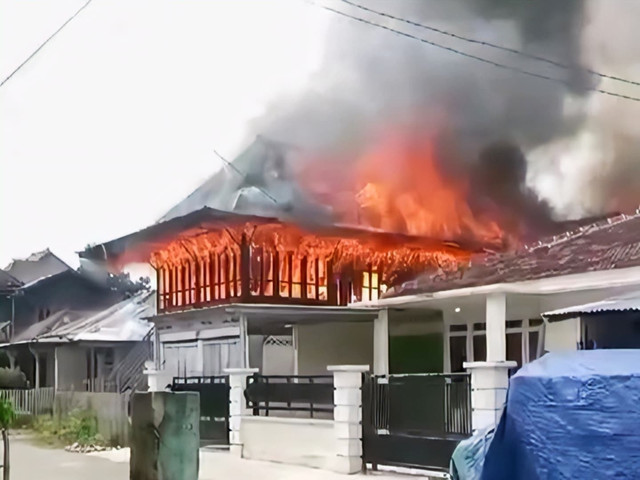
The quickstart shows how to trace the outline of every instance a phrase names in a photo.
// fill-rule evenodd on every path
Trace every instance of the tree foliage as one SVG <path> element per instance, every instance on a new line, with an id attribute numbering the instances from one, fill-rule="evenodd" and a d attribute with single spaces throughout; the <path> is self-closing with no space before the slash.
<path id="1" fill-rule="evenodd" d="M 125 298 L 129 298 L 141 292 L 147 292 L 151 289 L 149 277 L 141 277 L 136 281 L 131 280 L 129 273 L 124 272 L 116 275 L 109 273 L 108 282 L 108 286 L 113 290 L 122 293 Z"/>
<path id="2" fill-rule="evenodd" d="M 12 404 L 9 400 L 5 399 L 0 399 L 0 428 L 5 430 L 9 428 L 14 420 L 15 416 L 15 412 Z"/>

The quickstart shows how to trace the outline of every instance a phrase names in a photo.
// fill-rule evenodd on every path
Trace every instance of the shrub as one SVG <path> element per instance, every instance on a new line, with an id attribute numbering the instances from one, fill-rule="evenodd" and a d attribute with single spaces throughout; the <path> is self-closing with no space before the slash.
<path id="1" fill-rule="evenodd" d="M 34 423 L 34 430 L 42 440 L 49 444 L 55 445 L 57 444 L 70 445 L 76 443 L 83 446 L 88 445 L 104 445 L 104 439 L 99 435 L 98 430 L 97 418 L 94 412 L 87 410 L 75 410 L 68 415 L 63 417 L 42 416 L 37 418 Z"/>
<path id="2" fill-rule="evenodd" d="M 0 388 L 28 388 L 28 383 L 25 374 L 18 368 L 10 369 L 12 368 L 0 368 Z"/>
<path id="3" fill-rule="evenodd" d="M 4 429 L 8 429 L 12 424 L 15 419 L 15 414 L 13 406 L 11 402 L 5 399 L 0 399 L 0 428 Z"/>

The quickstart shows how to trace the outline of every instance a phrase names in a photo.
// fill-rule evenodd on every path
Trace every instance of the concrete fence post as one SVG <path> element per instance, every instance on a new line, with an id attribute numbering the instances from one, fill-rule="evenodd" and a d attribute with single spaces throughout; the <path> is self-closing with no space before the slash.
<path id="1" fill-rule="evenodd" d="M 165 391 L 167 386 L 172 384 L 173 378 L 171 373 L 164 369 L 156 369 L 155 365 L 153 361 L 146 361 L 144 367 L 143 374 L 147 376 L 148 391 L 154 392 L 159 391 Z"/>
<path id="2" fill-rule="evenodd" d="M 489 427 L 496 427 L 500 419 L 506 401 L 509 378 L 509 370 L 517 366 L 517 362 L 509 361 L 499 361 L 497 362 L 468 362 L 463 364 L 464 368 L 471 373 L 471 391 L 472 425 L 473 431 Z"/>
<path id="3" fill-rule="evenodd" d="M 242 456 L 242 450 L 243 444 L 240 431 L 241 427 L 242 416 L 251 414 L 247 408 L 244 394 L 247 384 L 247 378 L 260 370 L 256 368 L 233 368 L 231 369 L 225 369 L 225 373 L 229 375 L 229 383 L 230 387 L 229 398 L 229 426 L 230 430 L 229 434 L 230 452 L 240 457 Z"/>
<path id="4" fill-rule="evenodd" d="M 334 464 L 334 470 L 339 473 L 348 474 L 360 473 L 363 465 L 362 458 L 362 382 L 363 374 L 369 371 L 369 366 L 355 365 L 345 365 L 341 366 L 327 366 L 328 371 L 332 372 L 334 377 L 334 425 L 336 452 L 336 458 Z"/>

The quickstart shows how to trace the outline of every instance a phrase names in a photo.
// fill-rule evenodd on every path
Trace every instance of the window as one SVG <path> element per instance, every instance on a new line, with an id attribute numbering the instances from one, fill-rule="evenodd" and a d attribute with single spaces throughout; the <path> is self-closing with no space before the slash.
<path id="1" fill-rule="evenodd" d="M 225 369 L 230 368 L 240 368 L 242 365 L 242 352 L 239 340 L 237 338 L 233 339 L 210 341 L 203 344 L 204 367 L 203 375 L 219 375 L 223 374 Z"/>
<path id="2" fill-rule="evenodd" d="M 486 361 L 487 357 L 486 344 L 486 336 L 483 332 L 483 334 L 474 334 L 473 339 L 473 361 Z"/>
<path id="3" fill-rule="evenodd" d="M 538 358 L 538 347 L 539 343 L 540 335 L 539 331 L 529 331 L 529 360 L 530 362 Z"/>
<path id="4" fill-rule="evenodd" d="M 517 362 L 518 366 L 522 366 L 523 362 L 523 351 L 522 336 L 522 332 L 507 333 L 506 338 L 506 356 L 507 360 Z"/>
<path id="5" fill-rule="evenodd" d="M 375 300 L 379 299 L 380 293 L 380 280 L 378 271 L 377 267 L 372 267 L 370 266 L 369 270 L 362 273 L 362 301 Z"/>
<path id="6" fill-rule="evenodd" d="M 196 343 L 193 342 L 189 343 L 173 343 L 164 345 L 164 369 L 172 376 L 188 376 L 201 375 L 201 368 L 198 359 Z"/>
<path id="7" fill-rule="evenodd" d="M 506 359 L 517 362 L 518 366 L 536 359 L 540 350 L 540 344 L 542 337 L 543 321 L 539 319 L 510 320 L 506 322 Z M 470 361 L 487 361 L 486 334 L 486 323 L 478 322 L 469 325 L 472 329 L 467 332 L 468 324 L 457 324 L 449 326 L 450 363 L 451 371 L 456 372 L 455 368 L 460 368 L 460 354 L 459 350 L 464 348 L 469 357 Z M 467 338 L 471 343 L 467 352 Z"/>
<path id="8" fill-rule="evenodd" d="M 467 360 L 466 336 L 452 336 L 450 339 L 450 360 L 451 372 L 465 372 L 463 365 Z"/>
<path id="9" fill-rule="evenodd" d="M 327 301 L 327 262 L 325 258 L 314 257 L 307 260 L 306 283 L 306 297 L 310 299 Z"/>
<path id="10" fill-rule="evenodd" d="M 279 266 L 280 280 L 279 290 L 280 292 L 280 296 L 288 298 L 302 298 L 302 265 L 301 258 L 297 256 L 292 252 L 285 252 Z"/>

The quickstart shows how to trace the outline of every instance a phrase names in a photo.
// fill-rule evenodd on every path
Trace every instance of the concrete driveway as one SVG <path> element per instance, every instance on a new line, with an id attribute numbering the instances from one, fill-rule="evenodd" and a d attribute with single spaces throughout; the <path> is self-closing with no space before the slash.
<path id="1" fill-rule="evenodd" d="M 17 480 L 43 479 L 52 480 L 127 480 L 129 476 L 129 449 L 124 449 L 88 454 L 70 453 L 63 450 L 43 447 L 35 444 L 31 438 L 24 436 L 11 436 L 11 478 Z M 363 478 L 359 475 L 348 476 L 326 471 L 288 465 L 240 459 L 231 455 L 227 452 L 203 451 L 201 455 L 199 480 L 217 480 L 231 478 L 235 480 L 340 480 Z M 374 473 L 366 476 L 372 480 L 382 480 L 415 479 L 420 477 L 401 476 L 391 473 Z"/>
<path id="2" fill-rule="evenodd" d="M 12 436 L 10 440 L 11 468 L 10 473 L 11 479 L 20 480 L 42 479 L 53 480 L 115 480 L 120 479 L 125 480 L 129 478 L 129 468 L 128 463 L 120 463 L 111 461 L 107 459 L 74 453 L 70 453 L 63 450 L 43 447 L 35 445 L 29 437 L 21 436 Z"/>

